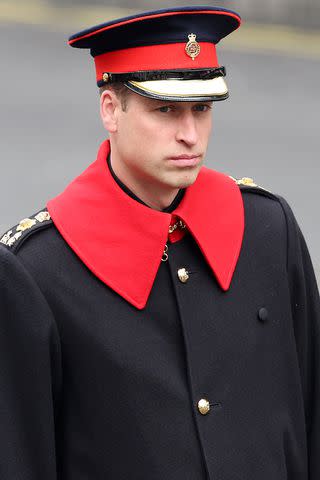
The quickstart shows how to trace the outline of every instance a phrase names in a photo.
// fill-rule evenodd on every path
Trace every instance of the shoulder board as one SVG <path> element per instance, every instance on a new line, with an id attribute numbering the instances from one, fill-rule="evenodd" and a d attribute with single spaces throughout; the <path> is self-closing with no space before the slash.
<path id="1" fill-rule="evenodd" d="M 255 193 L 260 194 L 276 199 L 278 198 L 277 195 L 264 188 L 259 185 L 256 184 L 253 179 L 248 177 L 244 177 L 240 179 L 237 179 L 231 176 L 229 176 L 239 187 L 241 191 L 243 191 Z"/>
<path id="2" fill-rule="evenodd" d="M 36 231 L 44 228 L 53 223 L 50 215 L 47 209 L 43 209 L 29 218 L 22 219 L 17 225 L 13 227 L 4 234 L 0 239 L 0 243 L 13 250 L 17 250 L 28 237 Z"/>

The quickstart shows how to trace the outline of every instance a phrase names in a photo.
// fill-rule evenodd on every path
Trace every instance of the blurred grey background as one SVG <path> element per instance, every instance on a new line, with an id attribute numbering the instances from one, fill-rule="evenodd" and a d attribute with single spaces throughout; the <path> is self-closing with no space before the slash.
<path id="1" fill-rule="evenodd" d="M 69 48 L 66 42 L 69 35 L 87 27 L 138 11 L 177 5 L 208 4 L 226 6 L 239 12 L 244 21 L 243 26 L 219 44 L 218 51 L 220 63 L 226 66 L 231 97 L 226 102 L 216 103 L 214 109 L 214 127 L 207 158 L 207 165 L 235 177 L 252 177 L 259 185 L 283 196 L 289 201 L 307 241 L 318 278 L 320 279 L 319 175 L 320 49 L 320 0 L 249 0 L 206 2 L 173 1 L 169 2 L 112 0 L 108 1 L 60 0 L 0 0 L 1 87 L 0 92 L 0 233 L 43 207 L 48 199 L 56 195 L 95 158 L 98 146 L 108 136 L 100 124 L 98 112 L 98 97 L 92 58 L 86 52 Z M 85 220 L 79 211 L 79 222 Z"/>

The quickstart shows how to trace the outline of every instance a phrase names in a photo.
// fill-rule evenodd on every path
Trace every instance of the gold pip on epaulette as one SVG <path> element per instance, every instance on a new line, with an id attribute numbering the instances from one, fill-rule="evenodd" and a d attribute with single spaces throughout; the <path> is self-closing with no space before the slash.
<path id="1" fill-rule="evenodd" d="M 15 249 L 22 244 L 22 243 L 30 234 L 49 223 L 52 223 L 51 217 L 49 213 L 46 209 L 43 209 L 34 215 L 29 218 L 25 218 L 20 221 L 17 225 L 13 227 L 4 234 L 0 240 L 0 243 L 11 249 Z"/>
<path id="2" fill-rule="evenodd" d="M 237 179 L 231 176 L 228 176 L 233 180 L 234 180 L 237 185 L 247 187 L 255 187 L 259 189 L 261 189 L 269 193 L 272 193 L 259 185 L 256 184 L 252 178 L 248 177 L 242 177 L 241 179 Z"/>

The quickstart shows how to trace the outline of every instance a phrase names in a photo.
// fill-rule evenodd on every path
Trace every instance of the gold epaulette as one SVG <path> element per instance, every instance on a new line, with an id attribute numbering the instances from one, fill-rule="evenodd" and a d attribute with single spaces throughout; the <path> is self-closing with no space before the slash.
<path id="1" fill-rule="evenodd" d="M 29 234 L 29 232 L 36 230 L 40 225 L 44 225 L 52 222 L 51 217 L 48 211 L 45 209 L 36 214 L 30 218 L 26 218 L 20 221 L 19 224 L 12 228 L 4 234 L 0 240 L 0 243 L 8 247 L 12 247 L 15 246 L 17 241 L 21 242 L 21 240 Z"/>
<path id="2" fill-rule="evenodd" d="M 234 180 L 237 185 L 242 186 L 251 187 L 255 187 L 261 189 L 270 193 L 268 190 L 256 184 L 253 179 L 248 177 L 244 177 L 240 179 L 237 179 L 231 176 L 228 176 L 233 180 Z"/>

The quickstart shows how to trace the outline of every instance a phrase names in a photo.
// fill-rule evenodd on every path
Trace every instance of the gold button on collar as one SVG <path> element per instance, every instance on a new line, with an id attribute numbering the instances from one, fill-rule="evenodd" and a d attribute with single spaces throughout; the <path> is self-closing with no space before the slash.
<path id="1" fill-rule="evenodd" d="M 206 399 L 200 399 L 198 403 L 198 408 L 199 412 L 203 415 L 206 415 L 210 410 L 210 404 L 208 400 Z"/>
<path id="2" fill-rule="evenodd" d="M 177 274 L 179 279 L 182 283 L 186 283 L 189 279 L 189 275 L 188 271 L 184 268 L 182 268 L 178 270 Z"/>

